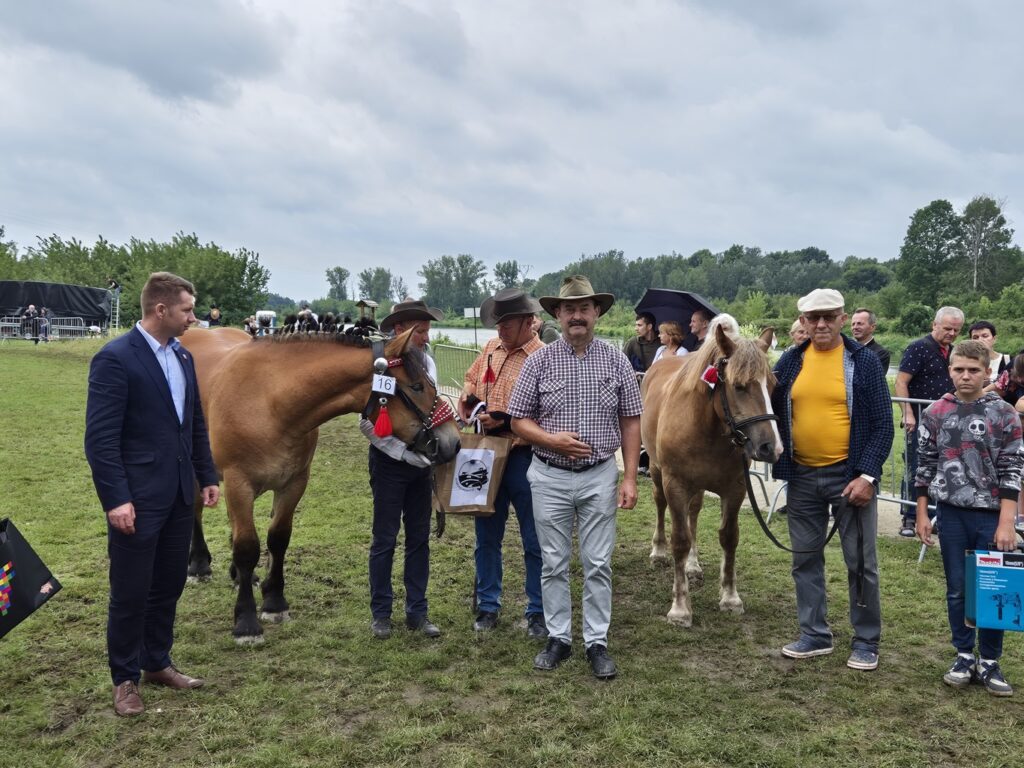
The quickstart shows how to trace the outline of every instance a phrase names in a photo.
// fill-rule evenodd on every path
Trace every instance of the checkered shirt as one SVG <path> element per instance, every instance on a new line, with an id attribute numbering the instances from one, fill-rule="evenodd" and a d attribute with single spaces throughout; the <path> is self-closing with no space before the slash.
<path id="1" fill-rule="evenodd" d="M 508 350 L 501 342 L 499 336 L 489 340 L 466 373 L 464 379 L 466 385 L 463 389 L 486 403 L 489 411 L 508 412 L 508 404 L 514 386 L 528 357 L 545 347 L 535 334 L 526 344 L 514 350 Z M 490 357 L 490 365 L 495 374 L 496 380 L 489 384 L 483 383 L 488 365 L 488 357 Z"/>
<path id="2" fill-rule="evenodd" d="M 566 431 L 578 433 L 580 440 L 590 445 L 592 452 L 588 458 L 573 462 L 563 455 L 540 447 L 533 448 L 537 455 L 559 466 L 577 468 L 598 463 L 612 456 L 621 444 L 620 417 L 639 416 L 643 410 L 635 373 L 623 353 L 601 340 L 593 340 L 582 357 L 578 357 L 569 343 L 560 338 L 527 358 L 513 392 L 507 409 L 513 418 L 527 418 L 536 421 L 541 428 L 550 433 Z"/>

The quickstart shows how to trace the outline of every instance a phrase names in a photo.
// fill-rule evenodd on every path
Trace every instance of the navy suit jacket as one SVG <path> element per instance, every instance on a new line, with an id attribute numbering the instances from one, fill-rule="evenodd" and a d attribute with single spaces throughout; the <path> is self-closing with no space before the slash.
<path id="1" fill-rule="evenodd" d="M 217 484 L 218 479 L 212 458 L 192 357 L 183 347 L 178 352 L 186 384 L 183 422 L 179 423 L 166 377 L 149 344 L 136 327 L 129 332 L 109 342 L 94 356 L 90 367 L 85 438 L 85 450 L 98 496 L 105 512 L 130 501 L 137 509 L 168 509 L 175 504 L 179 492 L 186 505 L 194 504 L 196 483 L 203 487 Z"/>

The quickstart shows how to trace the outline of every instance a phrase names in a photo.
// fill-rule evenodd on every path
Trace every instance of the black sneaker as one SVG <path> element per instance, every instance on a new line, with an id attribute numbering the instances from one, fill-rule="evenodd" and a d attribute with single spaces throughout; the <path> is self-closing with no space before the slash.
<path id="1" fill-rule="evenodd" d="M 595 644 L 586 649 L 586 655 L 591 667 L 592 672 L 596 678 L 603 680 L 611 679 L 615 677 L 617 673 L 616 665 L 608 653 L 605 645 L 601 644 Z"/>
<path id="2" fill-rule="evenodd" d="M 527 615 L 527 626 L 526 633 L 528 638 L 535 640 L 544 640 L 548 638 L 548 632 L 543 614 L 535 613 Z"/>
<path id="3" fill-rule="evenodd" d="M 492 630 L 498 625 L 498 614 L 495 612 L 481 611 L 474 622 L 473 629 L 478 632 Z"/>
<path id="4" fill-rule="evenodd" d="M 952 687 L 957 688 L 963 688 L 967 686 L 971 683 L 973 676 L 973 671 L 975 664 L 975 659 L 973 655 L 970 656 L 958 654 L 952 665 L 943 677 L 943 682 Z"/>
<path id="5" fill-rule="evenodd" d="M 903 517 L 900 530 L 899 531 L 899 536 L 907 538 L 913 538 L 916 536 L 915 523 L 914 519 L 907 517 Z"/>
<path id="6" fill-rule="evenodd" d="M 439 628 L 431 622 L 426 616 L 420 617 L 406 617 L 406 626 L 410 631 L 417 632 L 431 639 L 437 638 L 441 636 L 441 632 Z"/>
<path id="7" fill-rule="evenodd" d="M 1012 686 L 1006 681 L 1001 672 L 998 661 L 985 662 L 980 660 L 974 666 L 975 680 L 984 686 L 989 693 L 995 696 L 1002 697 L 1013 696 Z"/>
<path id="8" fill-rule="evenodd" d="M 535 669 L 546 671 L 550 671 L 556 668 L 571 656 L 572 650 L 571 645 L 554 638 L 550 638 L 545 649 L 535 657 L 534 664 Z"/>

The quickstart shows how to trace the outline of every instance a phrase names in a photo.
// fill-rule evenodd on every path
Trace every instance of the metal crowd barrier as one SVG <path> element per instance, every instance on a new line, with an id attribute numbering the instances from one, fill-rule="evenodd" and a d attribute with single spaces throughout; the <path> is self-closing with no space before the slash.
<path id="1" fill-rule="evenodd" d="M 439 344 L 434 344 L 431 348 L 438 373 L 438 387 L 446 395 L 457 398 L 462 390 L 465 373 L 479 354 L 478 350 Z"/>
<path id="2" fill-rule="evenodd" d="M 82 338 L 98 334 L 96 326 L 86 326 L 82 317 L 38 317 L 30 318 L 6 316 L 0 319 L 0 341 L 19 339 L 37 341 Z"/>

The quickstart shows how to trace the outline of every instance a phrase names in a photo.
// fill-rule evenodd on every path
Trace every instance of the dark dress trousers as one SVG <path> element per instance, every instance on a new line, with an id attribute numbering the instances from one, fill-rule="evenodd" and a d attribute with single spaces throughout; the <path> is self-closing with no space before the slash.
<path id="1" fill-rule="evenodd" d="M 130 501 L 135 509 L 135 534 L 124 534 L 108 526 L 108 551 L 110 562 L 110 596 L 107 633 L 109 661 L 114 685 L 140 678 L 140 670 L 156 671 L 169 666 L 176 605 L 185 584 L 196 488 L 218 484 L 211 453 L 191 354 L 178 346 L 175 356 L 181 366 L 185 382 L 184 418 L 179 422 L 166 376 L 144 335 L 137 328 L 107 344 L 94 356 L 90 368 L 85 440 L 85 451 L 104 512 Z"/>

